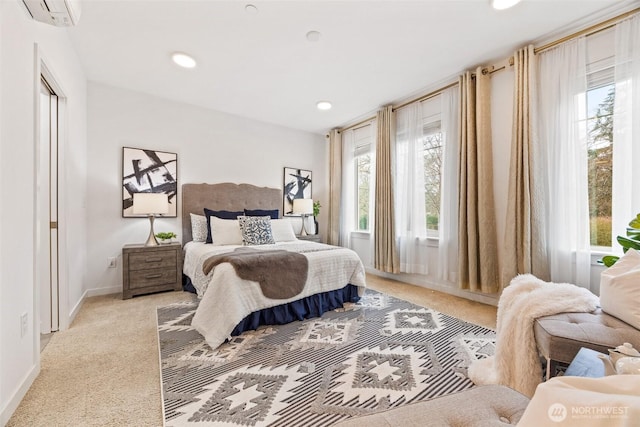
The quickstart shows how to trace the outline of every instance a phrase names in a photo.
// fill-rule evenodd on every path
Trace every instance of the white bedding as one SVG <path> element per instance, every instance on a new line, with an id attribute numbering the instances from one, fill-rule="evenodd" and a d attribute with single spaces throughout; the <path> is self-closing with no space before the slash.
<path id="1" fill-rule="evenodd" d="M 233 266 L 228 263 L 221 263 L 207 276 L 202 271 L 202 264 L 210 256 L 232 251 L 240 246 L 233 245 L 217 246 L 200 242 L 190 242 L 185 245 L 185 254 L 183 272 L 189 276 L 201 299 L 191 324 L 205 339 L 211 348 L 216 348 L 225 341 L 238 323 L 252 312 L 290 302 L 319 293 L 340 289 L 349 284 L 360 286 L 359 293 L 363 294 L 365 285 L 365 270 L 357 254 L 350 249 L 299 240 L 268 245 L 257 245 L 250 248 L 265 250 L 282 249 L 301 253 L 308 258 L 309 264 L 307 279 L 303 291 L 294 297 L 285 300 L 265 298 L 257 282 L 242 279 L 238 277 Z"/>

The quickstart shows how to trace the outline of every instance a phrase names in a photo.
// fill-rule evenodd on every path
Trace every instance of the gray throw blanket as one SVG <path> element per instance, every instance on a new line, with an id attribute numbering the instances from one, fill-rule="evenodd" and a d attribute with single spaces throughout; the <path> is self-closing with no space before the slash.
<path id="1" fill-rule="evenodd" d="M 243 279 L 258 282 L 265 297 L 273 299 L 288 299 L 301 293 L 306 283 L 308 270 L 308 260 L 304 255 L 284 250 L 258 250 L 250 248 L 237 248 L 233 252 L 212 256 L 203 263 L 203 272 L 207 275 L 219 264 L 227 262 L 233 266 L 238 276 Z"/>

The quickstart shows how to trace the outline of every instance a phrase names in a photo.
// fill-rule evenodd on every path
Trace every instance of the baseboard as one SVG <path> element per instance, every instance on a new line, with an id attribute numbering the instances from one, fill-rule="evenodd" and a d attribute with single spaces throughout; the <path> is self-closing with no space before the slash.
<path id="1" fill-rule="evenodd" d="M 0 411 L 0 425 L 2 426 L 6 425 L 33 383 L 39 374 L 40 372 L 40 362 L 38 361 L 32 368 L 20 385 L 10 398 L 7 403 Z"/>
<path id="2" fill-rule="evenodd" d="M 122 293 L 122 286 L 111 286 L 113 287 L 108 287 L 88 289 L 85 293 L 87 298 L 88 297 L 98 296 L 105 295 L 114 294 L 118 293 Z"/>
<path id="3" fill-rule="evenodd" d="M 463 290 L 451 285 L 437 283 L 420 278 L 417 278 L 411 275 L 385 273 L 370 267 L 366 267 L 365 269 L 367 273 L 374 275 L 425 288 L 437 291 L 489 305 L 496 306 L 498 305 L 498 296 L 495 294 L 482 294 Z"/>
<path id="4" fill-rule="evenodd" d="M 71 325 L 73 321 L 79 312 L 84 302 L 88 295 L 88 291 L 85 291 L 82 295 L 80 299 L 71 311 L 69 315 L 68 324 L 69 325 Z"/>

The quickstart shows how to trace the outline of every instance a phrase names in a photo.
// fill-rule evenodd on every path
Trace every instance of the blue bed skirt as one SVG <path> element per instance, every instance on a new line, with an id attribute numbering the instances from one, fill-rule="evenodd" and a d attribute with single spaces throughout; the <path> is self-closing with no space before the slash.
<path id="1" fill-rule="evenodd" d="M 254 330 L 262 325 L 269 325 L 286 324 L 298 320 L 316 317 L 320 317 L 324 313 L 342 307 L 345 302 L 350 302 L 354 303 L 359 301 L 358 291 L 358 287 L 347 283 L 346 287 L 339 289 L 309 296 L 293 302 L 276 306 L 271 308 L 263 309 L 252 313 L 243 319 L 234 329 L 231 333 L 232 336 L 240 335 L 243 331 Z M 195 293 L 195 289 L 187 276 L 183 275 L 183 290 Z"/>

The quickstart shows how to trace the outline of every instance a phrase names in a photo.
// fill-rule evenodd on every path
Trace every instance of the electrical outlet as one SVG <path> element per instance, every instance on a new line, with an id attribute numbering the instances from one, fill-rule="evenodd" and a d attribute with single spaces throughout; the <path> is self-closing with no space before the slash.
<path id="1" fill-rule="evenodd" d="M 108 267 L 111 268 L 116 268 L 117 266 L 117 258 L 113 257 L 109 257 L 108 260 Z"/>
<path id="2" fill-rule="evenodd" d="M 24 312 L 20 317 L 21 329 L 21 337 L 23 337 L 27 334 L 28 328 L 28 313 Z"/>

